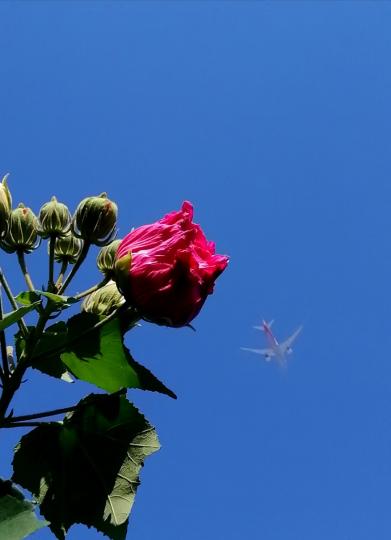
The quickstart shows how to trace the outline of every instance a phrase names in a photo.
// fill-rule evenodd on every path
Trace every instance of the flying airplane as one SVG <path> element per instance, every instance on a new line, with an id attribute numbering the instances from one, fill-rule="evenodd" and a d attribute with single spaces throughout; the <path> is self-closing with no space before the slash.
<path id="1" fill-rule="evenodd" d="M 264 331 L 269 347 L 264 349 L 257 349 L 242 347 L 242 350 L 244 350 L 265 356 L 266 361 L 270 361 L 274 356 L 282 365 L 286 359 L 286 355 L 292 353 L 292 345 L 302 329 L 302 325 L 289 337 L 283 342 L 279 343 L 271 331 L 271 327 L 274 321 L 273 320 L 268 323 L 263 319 L 261 326 L 254 326 L 254 328 Z"/>

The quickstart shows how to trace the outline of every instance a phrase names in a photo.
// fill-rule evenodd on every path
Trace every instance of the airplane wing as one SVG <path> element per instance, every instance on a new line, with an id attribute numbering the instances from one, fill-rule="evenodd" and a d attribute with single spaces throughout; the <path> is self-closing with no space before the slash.
<path id="1" fill-rule="evenodd" d="M 290 348 L 297 337 L 300 333 L 302 329 L 302 326 L 300 326 L 295 332 L 282 343 L 280 343 L 280 347 L 281 347 L 284 353 Z"/>
<path id="2" fill-rule="evenodd" d="M 264 349 L 255 349 L 251 348 L 241 347 L 241 349 L 247 351 L 252 352 L 258 354 L 264 355 L 266 360 L 268 361 L 272 358 L 271 357 L 275 356 L 275 352 L 274 350 L 270 348 Z"/>

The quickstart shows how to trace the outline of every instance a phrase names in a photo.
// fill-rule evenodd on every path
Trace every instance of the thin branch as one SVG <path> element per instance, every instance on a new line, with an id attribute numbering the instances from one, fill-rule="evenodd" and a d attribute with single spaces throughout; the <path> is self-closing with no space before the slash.
<path id="1" fill-rule="evenodd" d="M 11 423 L 4 423 L 0 424 L 1 429 L 2 428 L 6 428 L 31 427 L 36 427 L 42 425 L 47 424 L 47 422 L 42 422 L 38 421 L 36 422 L 31 422 Z"/>
<path id="2" fill-rule="evenodd" d="M 62 262 L 59 275 L 55 284 L 55 288 L 57 292 L 58 291 L 62 285 L 64 277 L 64 275 L 67 269 L 68 265 L 68 261 L 64 260 Z"/>
<path id="3" fill-rule="evenodd" d="M 20 249 L 18 249 L 17 252 L 18 261 L 21 269 L 24 276 L 25 281 L 28 288 L 31 292 L 34 292 L 35 290 L 32 280 L 28 271 L 27 266 L 25 261 L 24 252 Z"/>
<path id="4" fill-rule="evenodd" d="M 55 288 L 54 283 L 54 250 L 55 246 L 56 236 L 52 234 L 49 239 L 49 264 L 48 285 L 48 290 L 49 292 L 53 290 Z"/>
<path id="5" fill-rule="evenodd" d="M 22 383 L 25 371 L 31 366 L 31 360 L 36 346 L 41 336 L 50 313 L 46 307 L 40 313 L 39 318 L 34 330 L 31 334 L 27 333 L 25 346 L 19 358 L 19 360 L 6 385 L 3 389 L 0 399 L 0 419 L 4 420 L 6 413 L 15 393 Z"/>
<path id="6" fill-rule="evenodd" d="M 27 415 L 17 416 L 12 416 L 5 419 L 3 423 L 11 423 L 29 420 L 33 420 L 61 414 L 75 410 L 77 405 L 67 407 L 53 410 L 40 412 Z"/>
<path id="7" fill-rule="evenodd" d="M 0 427 L 13 427 L 26 426 L 41 425 L 47 422 L 30 422 L 36 419 L 59 415 L 64 413 L 71 412 L 77 409 L 81 405 L 74 405 L 66 407 L 27 415 L 15 416 L 10 416 L 6 418 L 0 423 Z M 121 389 L 111 394 L 113 396 L 118 395 L 122 395 L 126 394 L 127 390 L 126 388 L 121 388 Z M 100 394 L 96 395 L 99 400 Z"/>
<path id="8" fill-rule="evenodd" d="M 78 270 L 85 259 L 87 255 L 91 244 L 88 242 L 86 240 L 79 255 L 78 259 L 73 267 L 71 271 L 60 288 L 58 292 L 59 295 L 63 294 L 65 290 L 68 286 Z"/>
<path id="9" fill-rule="evenodd" d="M 0 333 L 0 344 L 2 363 L 2 369 L 1 378 L 4 383 L 8 379 L 10 374 L 8 361 L 7 352 L 6 339 L 4 329 Z M 3 318 L 3 308 L 2 295 L 1 284 L 0 286 L 0 320 L 4 319 Z"/>
<path id="10" fill-rule="evenodd" d="M 110 279 L 109 277 L 105 277 L 101 282 L 84 291 L 83 292 L 73 296 L 74 300 L 78 300 L 96 291 L 104 286 L 108 283 Z"/>
<path id="11" fill-rule="evenodd" d="M 9 301 L 11 305 L 14 310 L 18 309 L 18 306 L 14 298 L 14 296 L 10 288 L 3 272 L 0 267 L 0 283 L 3 287 Z M 24 337 L 27 337 L 28 333 L 28 329 L 22 317 L 17 323 Z"/>

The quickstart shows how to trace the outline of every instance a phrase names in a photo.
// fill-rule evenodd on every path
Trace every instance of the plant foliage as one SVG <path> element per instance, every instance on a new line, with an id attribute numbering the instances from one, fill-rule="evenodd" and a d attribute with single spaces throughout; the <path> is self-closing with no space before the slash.
<path id="1" fill-rule="evenodd" d="M 172 212 L 157 222 L 132 231 L 122 240 L 114 240 L 117 230 L 117 205 L 103 193 L 82 199 L 72 216 L 66 205 L 53 198 L 41 206 L 38 216 L 22 202 L 14 209 L 6 175 L 0 183 L 0 247 L 9 256 L 16 257 L 27 288 L 15 295 L 4 271 L 0 267 L 0 429 L 18 428 L 24 430 L 14 453 L 12 480 L 0 480 L 0 540 L 19 540 L 47 525 L 59 540 L 64 540 L 70 527 L 78 522 L 97 529 L 113 540 L 125 540 L 131 511 L 140 482 L 139 474 L 145 459 L 160 448 L 155 429 L 127 398 L 126 393 L 129 389 L 156 392 L 176 399 L 176 395 L 147 368 L 135 360 L 125 341 L 128 333 L 137 327 L 140 320 L 177 327 L 189 325 L 213 290 L 214 281 L 227 265 L 227 257 L 215 254 L 214 243 L 207 241 L 201 228 L 192 222 L 193 210 L 191 203 L 184 202 L 179 212 Z M 87 395 L 77 403 L 19 416 L 14 409 L 14 398 L 23 383 L 29 381 L 28 373 L 30 369 L 68 383 L 87 382 L 104 393 Z M 101 247 L 96 262 L 102 279 L 82 292 L 67 294 L 73 279 L 84 263 L 92 245 Z M 36 288 L 25 257 L 38 249 L 45 241 L 48 258 L 47 277 L 39 279 L 40 288 Z M 14 484 L 19 485 L 34 496 L 34 502 L 27 500 Z M 37 509 L 46 521 L 37 518 Z"/>
<path id="2" fill-rule="evenodd" d="M 40 505 L 41 513 L 50 523 L 50 527 L 58 539 L 63 539 L 71 524 L 80 523 L 94 527 L 114 540 L 121 540 L 125 538 L 128 519 L 139 484 L 139 473 L 145 458 L 160 448 L 156 432 L 132 404 L 122 395 L 97 395 L 92 394 L 80 402 L 75 410 L 66 416 L 62 423 L 50 423 L 36 428 L 22 438 L 16 450 L 13 463 L 14 471 L 13 480 L 33 493 Z"/>

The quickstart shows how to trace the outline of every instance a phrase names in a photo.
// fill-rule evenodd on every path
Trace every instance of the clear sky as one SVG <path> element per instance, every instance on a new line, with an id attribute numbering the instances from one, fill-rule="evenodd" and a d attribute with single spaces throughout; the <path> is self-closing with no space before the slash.
<path id="1" fill-rule="evenodd" d="M 81 198 L 106 190 L 120 205 L 120 236 L 177 208 L 186 198 L 195 204 L 195 220 L 232 260 L 195 323 L 197 331 L 161 328 L 147 324 L 128 335 L 127 343 L 137 359 L 155 372 L 180 397 L 176 402 L 162 395 L 134 391 L 128 394 L 157 428 L 163 449 L 146 461 L 129 529 L 131 540 L 256 540 L 389 540 L 391 533 L 391 298 L 391 179 L 390 140 L 391 112 L 391 5 L 386 2 L 0 2 L 0 173 L 9 172 L 14 202 L 22 201 L 36 210 L 54 194 L 73 209 Z M 17 414 L 70 405 L 93 388 L 83 384 L 69 385 L 31 373 L 14 407 Z M 284 338 L 300 324 L 304 324 L 286 373 L 239 348 L 264 346 L 261 334 L 251 328 L 263 318 L 274 318 L 277 337 Z M 1 476 L 10 475 L 10 450 L 22 433 L 1 432 Z M 47 279 L 44 246 L 28 259 L 36 281 Z M 73 288 L 79 291 L 100 279 L 92 258 Z M 97 532 L 74 526 L 69 540 L 99 539 Z M 37 532 L 36 540 L 53 538 L 46 530 Z M 20 291 L 24 286 L 16 274 L 11 280 Z M 2 254 L 0 263 L 7 268 L 10 257 Z"/>

